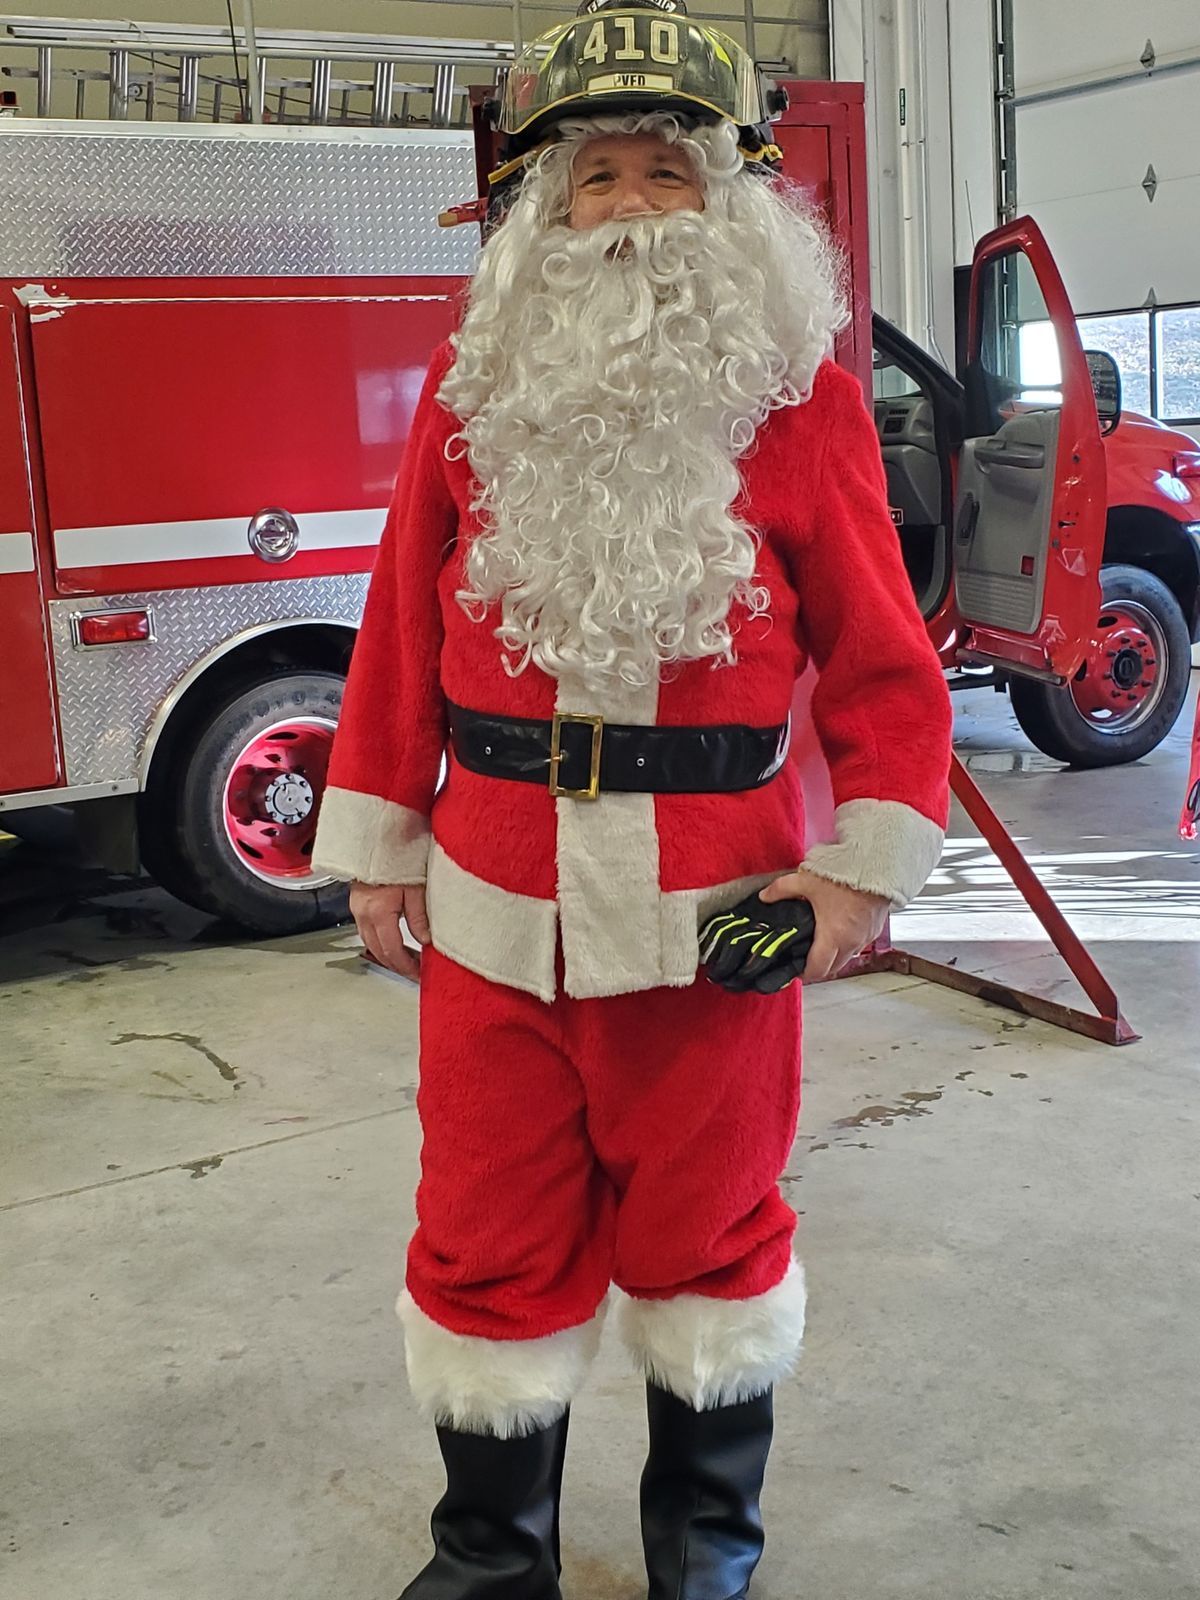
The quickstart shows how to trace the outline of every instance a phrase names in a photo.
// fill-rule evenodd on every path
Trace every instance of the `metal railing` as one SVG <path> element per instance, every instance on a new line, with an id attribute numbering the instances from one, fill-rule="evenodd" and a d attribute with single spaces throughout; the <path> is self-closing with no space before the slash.
<path id="1" fill-rule="evenodd" d="M 546 12 L 568 17 L 575 7 L 544 0 L 441 0 L 442 5 L 492 5 L 511 23 L 513 40 L 323 32 L 256 27 L 253 0 L 240 0 L 241 27 L 0 15 L 0 53 L 24 58 L 0 64 L 0 77 L 30 86 L 32 103 L 17 110 L 47 118 L 66 100 L 76 118 L 86 117 L 97 99 L 95 84 L 109 120 L 228 121 L 386 126 L 462 127 L 470 123 L 469 81 L 489 81 L 510 62 L 522 39 L 547 24 Z M 822 23 L 756 12 L 755 0 L 745 0 L 732 11 L 703 11 L 706 21 L 742 25 L 751 54 L 756 54 L 757 29 L 772 25 L 820 35 L 827 31 Z M 793 64 L 782 58 L 762 62 L 766 70 L 786 75 Z M 75 65 L 77 52 L 103 57 L 103 65 Z"/>
<path id="2" fill-rule="evenodd" d="M 27 61 L 0 65 L 0 76 L 33 86 L 37 116 L 52 116 L 59 87 L 72 85 L 74 116 L 88 114 L 89 84 L 104 84 L 101 96 L 109 119 L 176 117 L 180 121 L 269 121 L 282 123 L 456 126 L 469 122 L 469 86 L 457 79 L 461 68 L 483 69 L 474 75 L 485 80 L 512 59 L 512 45 L 499 41 L 390 36 L 162 24 L 0 16 L 0 51 L 21 50 Z M 104 66 L 62 64 L 61 54 L 101 55 Z"/>

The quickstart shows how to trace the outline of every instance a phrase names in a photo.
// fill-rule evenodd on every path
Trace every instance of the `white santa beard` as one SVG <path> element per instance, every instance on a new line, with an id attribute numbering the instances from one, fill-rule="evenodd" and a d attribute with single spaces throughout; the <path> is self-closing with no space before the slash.
<path id="1" fill-rule="evenodd" d="M 448 378 L 441 395 L 466 418 L 461 432 L 480 491 L 476 506 L 486 531 L 471 544 L 461 602 L 477 618 L 500 600 L 499 638 L 511 673 L 533 661 L 552 676 L 579 675 L 587 683 L 647 684 L 669 663 L 706 658 L 732 660 L 731 603 L 738 599 L 753 613 L 766 609 L 767 595 L 754 587 L 756 535 L 730 511 L 742 485 L 736 463 L 770 408 L 800 399 L 788 379 L 788 361 L 770 335 L 769 311 L 747 286 L 744 255 L 732 226 L 720 217 L 682 212 L 575 232 L 513 216 L 504 224 L 505 250 L 488 263 L 494 282 L 478 282 L 456 349 L 464 371 L 494 366 L 493 380 L 476 406 Z"/>

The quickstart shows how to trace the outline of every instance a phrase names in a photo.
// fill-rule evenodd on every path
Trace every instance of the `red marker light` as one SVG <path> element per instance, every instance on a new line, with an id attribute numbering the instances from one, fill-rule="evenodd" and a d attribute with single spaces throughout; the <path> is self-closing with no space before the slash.
<path id="1" fill-rule="evenodd" d="M 98 613 L 83 616 L 78 619 L 78 637 L 80 645 L 89 646 L 108 645 L 131 642 L 150 642 L 153 638 L 151 618 L 149 611 L 128 611 L 126 612 Z"/>
<path id="2" fill-rule="evenodd" d="M 1024 556 L 1021 562 L 1021 574 L 1024 576 L 1030 576 L 1034 575 L 1035 565 L 1035 561 L 1033 556 Z"/>

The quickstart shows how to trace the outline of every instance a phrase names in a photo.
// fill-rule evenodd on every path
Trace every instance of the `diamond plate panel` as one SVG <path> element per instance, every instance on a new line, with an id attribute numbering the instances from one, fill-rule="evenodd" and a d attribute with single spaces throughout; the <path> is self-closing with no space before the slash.
<path id="1" fill-rule="evenodd" d="M 355 133 L 230 133 L 6 131 L 0 139 L 0 276 L 184 276 L 365 274 L 456 275 L 473 271 L 479 235 L 472 227 L 438 228 L 438 211 L 477 193 L 469 134 Z"/>
<path id="2" fill-rule="evenodd" d="M 290 620 L 334 620 L 357 624 L 361 615 L 369 577 L 368 573 L 194 589 L 121 594 L 86 600 L 56 601 L 50 604 L 52 648 L 59 692 L 67 781 L 71 786 L 138 778 L 145 743 L 160 706 L 194 666 L 226 644 L 269 623 Z M 146 609 L 153 610 L 156 637 L 153 643 L 77 649 L 72 645 L 72 616 L 100 609 Z"/>

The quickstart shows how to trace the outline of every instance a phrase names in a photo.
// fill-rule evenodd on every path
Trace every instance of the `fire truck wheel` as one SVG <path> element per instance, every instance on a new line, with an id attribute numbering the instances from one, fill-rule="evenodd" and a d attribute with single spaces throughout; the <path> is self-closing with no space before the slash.
<path id="1" fill-rule="evenodd" d="M 188 903 L 264 936 L 279 936 L 333 925 L 348 916 L 348 886 L 313 874 L 310 860 L 331 746 L 344 690 L 343 676 L 317 671 L 276 675 L 239 690 L 206 716 L 175 749 L 142 798 L 140 828 L 145 866 L 166 888 Z"/>
<path id="2" fill-rule="evenodd" d="M 1093 768 L 1133 762 L 1155 749 L 1175 724 L 1187 695 L 1190 667 L 1190 638 L 1180 604 L 1162 581 L 1141 568 L 1113 565 L 1102 569 L 1102 603 L 1083 664 L 1071 683 L 1059 689 L 1015 676 L 1009 687 L 1014 714 L 1027 737 L 1047 755 L 1078 767 Z"/>

